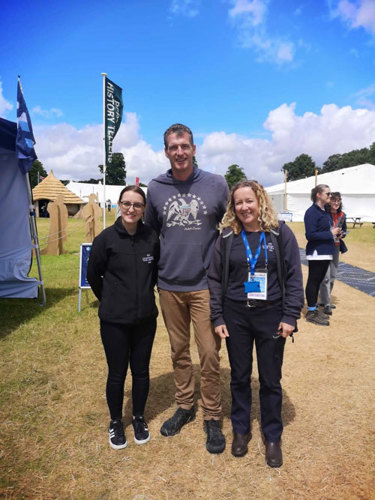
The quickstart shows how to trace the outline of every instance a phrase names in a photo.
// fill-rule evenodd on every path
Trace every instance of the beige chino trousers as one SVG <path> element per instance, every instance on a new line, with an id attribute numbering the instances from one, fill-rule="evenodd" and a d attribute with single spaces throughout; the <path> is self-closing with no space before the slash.
<path id="1" fill-rule="evenodd" d="M 178 406 L 184 409 L 191 409 L 194 404 L 194 388 L 195 384 L 190 349 L 190 324 L 193 324 L 194 337 L 198 350 L 200 360 L 201 382 L 200 388 L 203 414 L 205 420 L 213 419 L 220 420 L 222 411 L 221 404 L 220 367 L 219 353 L 221 342 L 220 338 L 213 331 L 210 320 L 209 291 L 205 290 L 186 292 L 173 292 L 159 289 L 160 304 L 164 320 L 169 336 L 171 347 L 171 356 L 173 365 L 176 390 L 176 401 Z"/>

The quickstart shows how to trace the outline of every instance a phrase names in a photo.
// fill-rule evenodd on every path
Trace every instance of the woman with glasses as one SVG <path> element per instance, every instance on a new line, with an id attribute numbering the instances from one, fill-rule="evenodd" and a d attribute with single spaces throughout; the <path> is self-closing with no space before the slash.
<path id="1" fill-rule="evenodd" d="M 320 286 L 319 295 L 319 302 L 324 308 L 324 313 L 327 315 L 332 315 L 332 309 L 336 308 L 331 303 L 330 298 L 337 272 L 340 252 L 344 253 L 348 250 L 342 238 L 345 237 L 347 229 L 346 220 L 346 216 L 342 209 L 342 201 L 340 191 L 331 193 L 330 201 L 326 208 L 332 219 L 331 226 L 341 228 L 341 232 L 336 236 L 334 237 L 335 251 L 329 265 L 324 279 Z"/>
<path id="2" fill-rule="evenodd" d="M 108 366 L 106 393 L 111 420 L 109 427 L 109 445 L 116 450 L 127 447 L 122 418 L 125 380 L 129 363 L 132 375 L 132 395 L 134 439 L 137 444 L 146 443 L 151 438 L 144 416 L 144 411 L 149 389 L 149 366 L 152 347 L 156 330 L 156 319 L 158 312 L 155 302 L 154 291 L 157 275 L 157 263 L 159 256 L 159 239 L 153 229 L 143 224 L 142 219 L 146 204 L 146 198 L 142 189 L 137 186 L 127 186 L 121 191 L 118 203 L 121 213 L 114 225 L 107 228 L 94 239 L 87 270 L 87 278 L 94 293 L 100 302 L 98 314 L 100 319 L 100 331 Z"/>
<path id="3" fill-rule="evenodd" d="M 329 326 L 328 315 L 320 312 L 317 304 L 319 288 L 326 274 L 329 265 L 333 258 L 335 251 L 334 237 L 337 237 L 341 232 L 341 228 L 337 227 L 332 227 L 332 219 L 325 209 L 325 206 L 329 203 L 331 196 L 330 187 L 324 184 L 320 184 L 311 190 L 312 205 L 305 213 L 304 219 L 305 227 L 305 235 L 308 242 L 306 248 L 306 257 L 308 261 L 308 277 L 306 287 L 306 293 L 307 307 L 306 320 L 315 324 L 323 326 Z"/>
<path id="4" fill-rule="evenodd" d="M 282 466 L 281 436 L 283 428 L 281 412 L 282 402 L 281 375 L 285 340 L 295 329 L 303 304 L 303 285 L 299 249 L 294 235 L 287 225 L 279 222 L 271 202 L 263 187 L 255 181 L 242 181 L 232 188 L 227 209 L 220 227 L 221 233 L 216 243 L 208 275 L 210 295 L 211 318 L 216 335 L 225 339 L 231 368 L 231 419 L 233 430 L 232 453 L 235 457 L 243 457 L 248 451 L 248 444 L 251 438 L 250 416 L 252 403 L 251 382 L 254 342 L 256 347 L 260 388 L 261 425 L 265 443 L 266 463 L 273 468 Z"/>

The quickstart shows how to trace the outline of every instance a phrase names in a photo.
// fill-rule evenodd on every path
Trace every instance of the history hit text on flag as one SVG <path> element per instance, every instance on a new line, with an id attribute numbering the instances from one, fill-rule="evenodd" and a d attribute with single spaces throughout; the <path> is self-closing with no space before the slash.
<path id="1" fill-rule="evenodd" d="M 18 166 L 25 175 L 30 170 L 33 162 L 37 157 L 34 149 L 35 141 L 29 113 L 25 101 L 22 90 L 20 79 L 18 79 L 17 98 L 17 124 L 16 147 L 16 151 L 18 159 Z"/>
<path id="2" fill-rule="evenodd" d="M 105 98 L 104 107 L 105 111 L 104 115 L 105 137 L 105 153 L 106 167 L 112 163 L 112 142 L 121 124 L 123 111 L 122 89 L 107 78 L 105 78 Z"/>

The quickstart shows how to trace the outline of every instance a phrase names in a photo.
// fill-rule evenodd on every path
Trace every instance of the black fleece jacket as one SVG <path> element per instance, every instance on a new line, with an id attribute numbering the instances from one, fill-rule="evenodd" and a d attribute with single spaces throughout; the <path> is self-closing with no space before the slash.
<path id="1" fill-rule="evenodd" d="M 304 300 L 301 265 L 298 245 L 295 237 L 293 233 L 287 225 L 282 223 L 277 230 L 281 233 L 280 243 L 281 241 L 283 246 L 280 253 L 283 255 L 284 275 L 283 313 L 281 321 L 289 324 L 295 326 L 296 322 L 300 315 Z M 229 273 L 229 282 L 231 279 L 231 273 L 229 263 L 224 261 L 222 251 L 225 244 L 230 241 L 229 237 L 231 232 L 231 228 L 225 228 L 223 232 L 219 237 L 216 243 L 208 274 L 208 279 L 210 295 L 211 320 L 213 323 L 214 327 L 225 323 L 223 316 L 223 301 L 225 297 L 236 301 L 238 297 L 232 297 L 229 286 L 224 292 L 222 283 L 225 276 Z M 271 266 L 267 273 L 273 272 L 276 276 L 268 276 L 268 297 L 272 299 L 280 297 L 280 287 L 277 283 L 277 271 L 275 266 Z M 240 280 L 241 284 L 247 280 L 247 267 L 245 264 L 242 279 Z M 231 249 L 227 247 L 226 252 L 230 253 Z M 241 238 L 241 234 L 233 237 L 236 238 Z M 244 263 L 246 256 L 244 250 Z M 244 294 L 244 302 L 247 296 Z"/>
<path id="2" fill-rule="evenodd" d="M 159 257 L 159 238 L 153 229 L 139 221 L 135 235 L 129 235 L 122 224 L 120 216 L 114 224 L 106 229 L 94 239 L 88 264 L 87 278 L 94 293 L 100 302 L 98 314 L 102 320 L 114 323 L 129 324 L 136 324 L 145 319 L 156 317 L 158 313 L 154 296 L 154 288 L 157 278 L 157 264 Z"/>

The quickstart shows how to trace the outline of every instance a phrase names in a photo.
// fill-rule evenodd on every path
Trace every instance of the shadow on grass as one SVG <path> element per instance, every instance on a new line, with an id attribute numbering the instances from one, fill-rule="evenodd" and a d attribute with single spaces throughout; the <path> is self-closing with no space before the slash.
<path id="1" fill-rule="evenodd" d="M 22 324 L 43 313 L 54 305 L 72 294 L 77 292 L 77 288 L 47 288 L 45 289 L 47 301 L 46 306 L 40 306 L 40 299 L 0 299 L 0 316 L 2 319 L 2 323 L 0 333 L 0 339 L 4 338 L 15 330 Z"/>
<path id="2" fill-rule="evenodd" d="M 167 418 L 171 417 L 177 407 L 175 404 L 175 388 L 173 371 L 150 379 L 150 391 L 146 406 L 146 416 L 149 422 L 169 408 L 170 408 L 170 414 Z M 220 373 L 222 401 L 223 417 L 230 419 L 231 398 L 230 385 L 230 368 L 221 368 Z M 253 375 L 251 381 L 252 393 L 251 426 L 252 428 L 256 420 L 261 429 L 261 424 L 259 395 L 259 380 Z M 283 389 L 283 396 L 282 415 L 284 427 L 290 424 L 294 419 L 296 414 L 294 406 L 286 393 Z M 131 423 L 132 407 L 131 390 L 127 390 L 125 395 L 126 403 L 124 410 L 124 422 L 126 427 Z M 195 383 L 195 404 L 200 397 L 199 388 L 200 384 L 199 369 L 199 365 L 194 364 Z"/>

